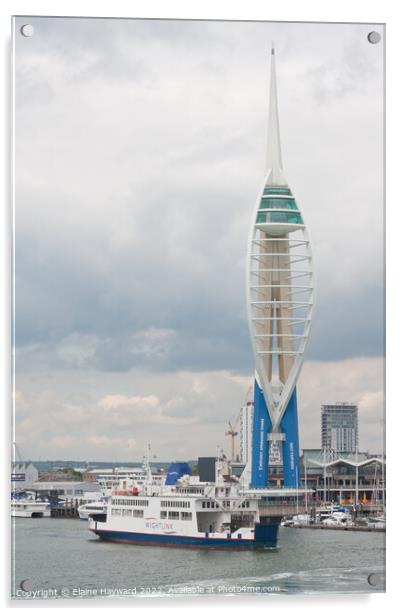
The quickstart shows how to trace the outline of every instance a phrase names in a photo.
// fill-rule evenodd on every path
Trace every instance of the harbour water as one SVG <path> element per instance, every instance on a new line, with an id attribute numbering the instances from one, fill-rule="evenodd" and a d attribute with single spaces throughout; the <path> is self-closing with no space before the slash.
<path id="1" fill-rule="evenodd" d="M 232 552 L 149 547 L 103 542 L 87 530 L 87 523 L 78 520 L 54 518 L 44 519 L 17 518 L 13 520 L 14 538 L 14 563 L 12 585 L 12 596 L 18 599 L 95 598 L 115 596 L 128 597 L 139 596 L 227 594 L 279 594 L 356 593 L 385 592 L 385 533 L 299 529 L 280 527 L 278 548 L 272 550 Z"/>

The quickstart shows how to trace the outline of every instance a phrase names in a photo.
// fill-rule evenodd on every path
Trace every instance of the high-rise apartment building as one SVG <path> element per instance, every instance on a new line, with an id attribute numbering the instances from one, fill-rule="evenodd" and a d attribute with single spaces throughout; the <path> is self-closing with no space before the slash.
<path id="1" fill-rule="evenodd" d="M 336 452 L 355 452 L 358 448 L 358 408 L 355 404 L 342 403 L 321 405 L 321 445 L 323 450 L 332 450 Z"/>
<path id="2" fill-rule="evenodd" d="M 240 441 L 239 462 L 247 464 L 251 458 L 251 437 L 252 429 L 253 407 L 253 401 L 248 399 L 240 411 L 240 422 L 239 431 Z"/>

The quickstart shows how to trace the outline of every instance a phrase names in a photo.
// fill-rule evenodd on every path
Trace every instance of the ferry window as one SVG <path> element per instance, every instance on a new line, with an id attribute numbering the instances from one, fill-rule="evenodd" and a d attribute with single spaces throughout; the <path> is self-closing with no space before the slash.
<path id="1" fill-rule="evenodd" d="M 169 511 L 169 519 L 179 519 L 179 512 L 177 511 Z"/>
<path id="2" fill-rule="evenodd" d="M 144 513 L 143 510 L 133 510 L 133 517 L 142 518 Z"/>
<path id="3" fill-rule="evenodd" d="M 211 506 L 211 505 L 210 501 L 207 501 L 207 508 L 210 508 Z"/>
<path id="4" fill-rule="evenodd" d="M 181 519 L 184 520 L 191 520 L 192 518 L 192 513 L 190 512 L 181 512 Z"/>
<path id="5" fill-rule="evenodd" d="M 202 508 L 205 508 L 206 503 L 203 501 L 202 504 Z"/>
<path id="6" fill-rule="evenodd" d="M 167 517 L 167 511 L 161 511 L 160 514 L 161 519 L 166 519 Z"/>

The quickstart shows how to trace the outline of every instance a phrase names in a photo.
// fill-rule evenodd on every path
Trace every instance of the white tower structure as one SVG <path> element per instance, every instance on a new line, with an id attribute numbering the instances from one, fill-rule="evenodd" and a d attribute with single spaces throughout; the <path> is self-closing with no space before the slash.
<path id="1" fill-rule="evenodd" d="M 252 450 L 251 485 L 256 488 L 268 485 L 269 443 L 275 443 L 275 450 L 281 449 L 284 472 L 284 482 L 286 486 L 297 487 L 300 476 L 298 470 L 298 432 L 296 395 L 295 386 L 302 366 L 303 358 L 310 332 L 313 306 L 313 273 L 311 247 L 304 219 L 283 172 L 279 127 L 278 105 L 274 49 L 272 49 L 268 128 L 267 173 L 253 213 L 247 260 L 247 303 L 249 328 L 256 366 Z"/>

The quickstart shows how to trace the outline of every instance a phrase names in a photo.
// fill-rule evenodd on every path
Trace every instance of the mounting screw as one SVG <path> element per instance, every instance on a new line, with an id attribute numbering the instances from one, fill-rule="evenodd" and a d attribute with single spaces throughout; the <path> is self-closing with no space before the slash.
<path id="1" fill-rule="evenodd" d="M 367 37 L 368 41 L 372 44 L 376 44 L 380 42 L 381 38 L 381 34 L 376 31 L 373 31 L 369 33 Z"/>
<path id="2" fill-rule="evenodd" d="M 24 24 L 20 29 L 21 34 L 25 37 L 32 37 L 34 33 L 34 27 L 30 24 Z"/>

